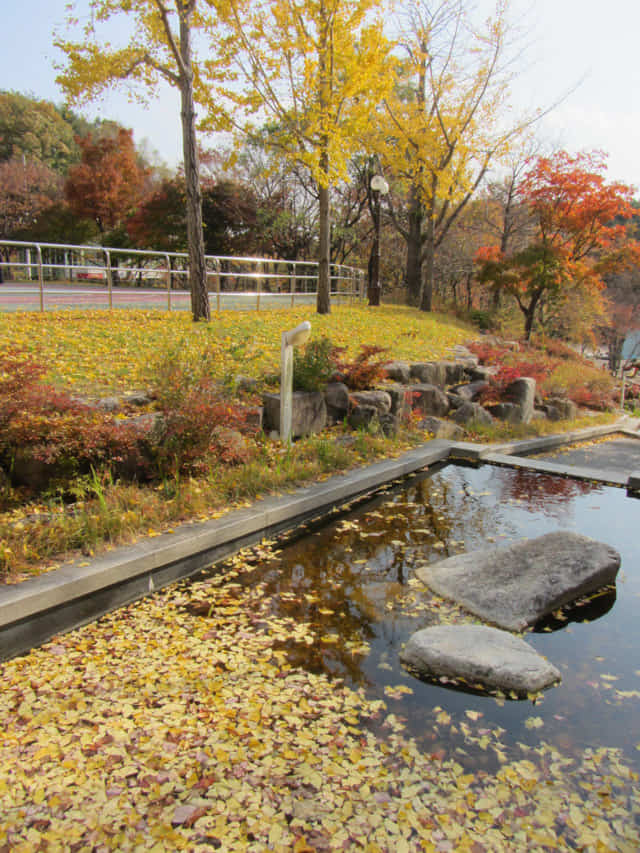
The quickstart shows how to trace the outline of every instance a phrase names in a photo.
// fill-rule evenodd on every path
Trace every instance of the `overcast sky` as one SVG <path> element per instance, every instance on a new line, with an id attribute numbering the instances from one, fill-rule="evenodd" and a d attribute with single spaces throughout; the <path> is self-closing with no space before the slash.
<path id="1" fill-rule="evenodd" d="M 514 87 L 514 106 L 519 109 L 551 105 L 568 92 L 567 98 L 540 123 L 540 134 L 546 142 L 573 151 L 600 148 L 609 154 L 609 178 L 640 186 L 640 64 L 637 53 L 640 30 L 640 3 L 632 0 L 518 0 L 511 0 L 511 17 L 529 33 L 524 39 L 529 46 L 521 62 L 522 71 Z M 1 0 L 3 40 L 0 56 L 0 89 L 13 90 L 58 102 L 63 100 L 54 80 L 53 59 L 58 58 L 52 44 L 52 31 L 64 24 L 65 0 Z M 175 166 L 182 160 L 178 94 L 166 88 L 149 108 L 127 102 L 126 94 L 109 95 L 99 106 L 83 110 L 88 117 L 100 115 L 133 128 L 137 144 L 146 139 L 168 165 Z M 491 11 L 491 0 L 479 0 L 478 5 Z"/>

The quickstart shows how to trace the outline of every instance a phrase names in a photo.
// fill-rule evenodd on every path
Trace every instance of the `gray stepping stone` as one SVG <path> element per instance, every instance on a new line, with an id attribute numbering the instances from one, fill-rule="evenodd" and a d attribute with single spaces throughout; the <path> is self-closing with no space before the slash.
<path id="1" fill-rule="evenodd" d="M 513 691 L 521 696 L 547 688 L 561 679 L 560 672 L 521 638 L 492 627 L 475 625 L 446 625 L 426 628 L 413 634 L 400 655 L 401 661 L 412 670 L 422 677 L 435 678 L 444 676 L 454 679 L 462 679 L 469 685 L 481 685 L 486 688 Z"/>
<path id="2" fill-rule="evenodd" d="M 454 556 L 434 564 L 420 567 L 416 572 L 417 577 L 438 595 L 453 600 L 466 609 L 486 621 L 511 631 L 521 631 L 551 612 L 583 595 L 614 582 L 621 562 L 619 553 L 610 546 L 572 532 L 560 531 L 505 547 L 495 547 Z"/>

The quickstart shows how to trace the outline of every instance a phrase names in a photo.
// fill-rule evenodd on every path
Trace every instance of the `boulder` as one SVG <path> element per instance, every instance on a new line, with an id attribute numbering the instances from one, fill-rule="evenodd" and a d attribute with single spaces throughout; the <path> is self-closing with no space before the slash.
<path id="1" fill-rule="evenodd" d="M 353 392 L 349 395 L 350 403 L 350 408 L 362 406 L 372 407 L 381 414 L 386 414 L 390 412 L 391 408 L 391 396 L 385 391 L 373 390 Z"/>
<path id="2" fill-rule="evenodd" d="M 389 396 L 391 400 L 391 407 L 390 412 L 400 418 L 407 418 L 411 411 L 412 398 L 410 390 L 402 385 L 385 386 L 385 391 Z"/>
<path id="3" fill-rule="evenodd" d="M 462 428 L 456 424 L 448 420 L 441 419 L 431 416 L 419 421 L 418 427 L 432 434 L 434 438 L 453 440 L 457 440 L 463 436 L 464 432 Z"/>
<path id="4" fill-rule="evenodd" d="M 410 385 L 409 390 L 412 395 L 412 407 L 427 415 L 433 415 L 437 417 L 442 417 L 448 414 L 450 407 L 448 399 L 445 393 L 433 384 Z"/>
<path id="5" fill-rule="evenodd" d="M 555 397 L 548 399 L 542 408 L 545 412 L 548 419 L 552 421 L 567 420 L 571 420 L 577 417 L 578 411 L 577 405 L 571 400 L 564 398 Z"/>
<path id="6" fill-rule="evenodd" d="M 402 662 L 420 676 L 431 678 L 444 676 L 455 679 L 462 679 L 469 685 L 515 692 L 521 696 L 544 689 L 561 680 L 560 672 L 525 641 L 506 632 L 486 626 L 472 625 L 442 625 L 423 629 L 413 634 L 400 655 Z"/>
<path id="7" fill-rule="evenodd" d="M 446 383 L 446 370 L 442 362 L 428 362 L 426 363 L 414 363 L 410 365 L 410 375 L 411 379 L 418 380 L 419 383 L 433 385 L 443 388 Z"/>
<path id="8" fill-rule="evenodd" d="M 121 402 L 120 398 L 115 396 L 107 397 L 97 400 L 96 407 L 106 412 L 114 412 L 120 409 Z"/>
<path id="9" fill-rule="evenodd" d="M 402 384 L 409 384 L 410 380 L 410 367 L 408 363 L 399 361 L 395 361 L 383 365 L 389 379 Z"/>
<path id="10" fill-rule="evenodd" d="M 492 417 L 504 421 L 515 424 L 522 422 L 522 412 L 520 406 L 514 403 L 505 402 L 486 405 L 486 409 Z"/>
<path id="11" fill-rule="evenodd" d="M 521 377 L 510 383 L 505 390 L 503 397 L 504 401 L 516 404 L 520 407 L 520 420 L 511 422 L 529 423 L 532 417 L 534 409 L 536 389 L 536 383 L 533 378 L 525 377 Z"/>
<path id="12" fill-rule="evenodd" d="M 464 402 L 454 413 L 451 417 L 458 424 L 465 425 L 473 421 L 479 424 L 483 424 L 490 425 L 493 421 L 491 414 L 478 403 Z"/>
<path id="13" fill-rule="evenodd" d="M 488 382 L 481 380 L 455 386 L 450 390 L 466 401 L 471 402 L 476 402 L 482 393 L 488 386 Z"/>
<path id="14" fill-rule="evenodd" d="M 397 431 L 398 423 L 398 417 L 390 412 L 384 413 L 372 406 L 360 405 L 351 410 L 347 418 L 349 426 L 353 429 L 367 429 L 376 427 L 387 436 L 393 435 Z"/>
<path id="15" fill-rule="evenodd" d="M 346 385 L 338 382 L 327 384 L 324 394 L 328 417 L 331 422 L 336 423 L 344 420 L 348 412 L 349 406 L 349 391 Z"/>
<path id="16" fill-rule="evenodd" d="M 439 595 L 453 600 L 481 618 L 508 630 L 519 631 L 535 623 L 544 616 L 584 595 L 614 582 L 620 565 L 620 554 L 609 546 L 573 532 L 560 531 L 504 547 L 495 547 L 458 555 L 418 569 L 416 574 L 427 586 Z"/>
<path id="17" fill-rule="evenodd" d="M 134 391 L 123 394 L 122 402 L 127 405 L 134 406 L 142 408 L 150 405 L 152 401 L 150 396 L 144 392 Z"/>
<path id="18" fill-rule="evenodd" d="M 487 381 L 495 372 L 495 368 L 491 368 L 491 367 L 479 365 L 473 368 L 467 370 L 467 374 L 471 381 Z"/>
<path id="19" fill-rule="evenodd" d="M 292 404 L 292 436 L 297 437 L 322 431 L 327 426 L 327 411 L 323 392 L 294 392 Z M 263 394 L 264 428 L 265 432 L 273 431 L 280 432 L 280 394 Z"/>
<path id="20" fill-rule="evenodd" d="M 461 407 L 464 403 L 468 401 L 451 391 L 447 391 L 446 393 L 450 406 L 451 410 L 456 410 Z"/>
<path id="21" fill-rule="evenodd" d="M 410 366 L 410 374 L 411 378 L 416 379 L 421 383 L 432 384 L 442 388 L 461 382 L 465 379 L 465 365 L 459 362 L 445 361 L 436 361 L 438 362 L 415 363 Z"/>

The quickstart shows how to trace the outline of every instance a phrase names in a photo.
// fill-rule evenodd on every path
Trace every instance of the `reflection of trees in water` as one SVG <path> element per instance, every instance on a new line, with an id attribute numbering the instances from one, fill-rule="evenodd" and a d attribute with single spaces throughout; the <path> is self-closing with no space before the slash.
<path id="1" fill-rule="evenodd" d="M 516 469 L 509 472 L 509 476 L 500 477 L 502 500 L 522 501 L 531 509 L 547 513 L 552 510 L 555 514 L 559 505 L 567 506 L 567 502 L 574 497 L 602 491 L 601 485 L 561 476 L 544 474 L 523 469 Z"/>

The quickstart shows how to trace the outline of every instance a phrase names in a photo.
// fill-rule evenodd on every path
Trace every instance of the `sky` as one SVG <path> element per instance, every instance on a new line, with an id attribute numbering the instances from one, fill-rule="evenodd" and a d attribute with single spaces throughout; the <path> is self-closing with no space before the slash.
<path id="1" fill-rule="evenodd" d="M 511 17 L 515 26 L 522 31 L 521 44 L 526 46 L 515 67 L 520 71 L 513 85 L 513 105 L 515 113 L 560 103 L 540 122 L 538 134 L 545 145 L 572 151 L 600 149 L 608 153 L 609 179 L 634 185 L 640 195 L 640 65 L 637 55 L 640 26 L 640 3 L 632 0 L 510 0 Z M 61 59 L 51 42 L 54 29 L 64 30 L 66 0 L 0 0 L 3 42 L 0 54 L 0 89 L 12 90 L 61 103 L 64 98 L 55 83 L 54 59 Z M 146 142 L 172 168 L 182 160 L 178 93 L 166 86 L 148 107 L 128 102 L 124 92 L 110 94 L 98 105 L 79 111 L 90 118 L 100 115 L 132 128 L 137 145 Z M 491 12 L 492 0 L 476 0 L 480 12 Z"/>

